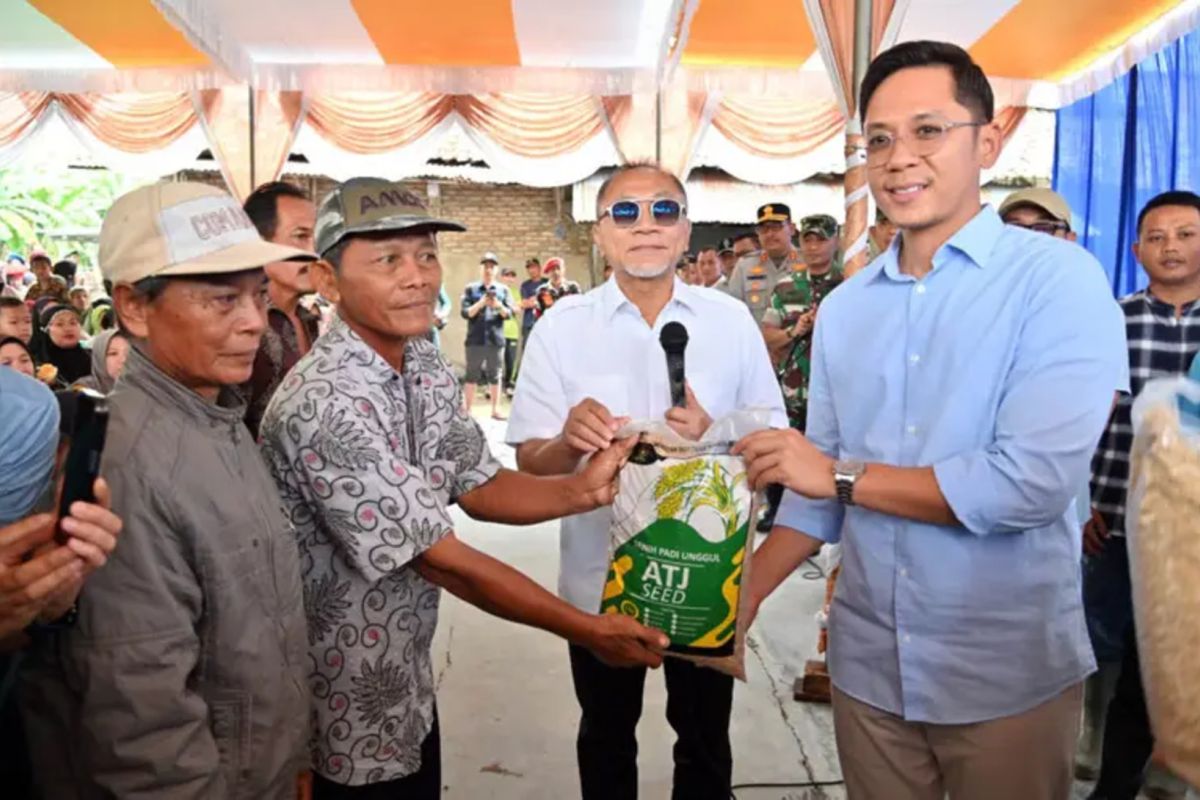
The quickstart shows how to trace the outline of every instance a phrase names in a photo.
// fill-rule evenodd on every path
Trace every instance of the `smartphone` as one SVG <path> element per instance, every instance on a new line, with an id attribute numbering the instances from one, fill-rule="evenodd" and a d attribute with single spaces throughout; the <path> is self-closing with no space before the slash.
<path id="1" fill-rule="evenodd" d="M 71 505 L 78 501 L 95 503 L 94 486 L 100 472 L 100 464 L 106 436 L 109 414 L 107 396 L 84 388 L 83 390 L 58 393 L 62 418 L 60 433 L 60 452 L 66 452 L 61 466 L 62 488 L 58 505 L 58 519 L 69 517 Z M 54 534 L 60 544 L 67 542 L 68 535 L 59 526 Z"/>

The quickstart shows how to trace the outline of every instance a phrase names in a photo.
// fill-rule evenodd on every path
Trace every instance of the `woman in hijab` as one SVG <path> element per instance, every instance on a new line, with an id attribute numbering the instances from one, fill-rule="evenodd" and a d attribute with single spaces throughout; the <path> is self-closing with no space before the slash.
<path id="1" fill-rule="evenodd" d="M 129 341 L 125 334 L 117 329 L 108 329 L 95 336 L 92 341 L 91 357 L 92 371 L 91 376 L 80 380 L 77 385 L 106 394 L 110 393 L 123 368 L 129 347 Z"/>
<path id="2" fill-rule="evenodd" d="M 9 336 L 0 338 L 0 367 L 8 367 L 31 377 L 35 377 L 35 369 L 33 357 L 27 345 L 20 338 Z"/>
<path id="3" fill-rule="evenodd" d="M 68 305 L 54 304 L 45 308 L 39 316 L 39 326 L 44 334 L 33 353 L 40 369 L 45 364 L 52 364 L 57 370 L 57 380 L 68 386 L 92 373 L 92 363 L 90 353 L 82 346 L 83 332 L 78 313 Z"/>

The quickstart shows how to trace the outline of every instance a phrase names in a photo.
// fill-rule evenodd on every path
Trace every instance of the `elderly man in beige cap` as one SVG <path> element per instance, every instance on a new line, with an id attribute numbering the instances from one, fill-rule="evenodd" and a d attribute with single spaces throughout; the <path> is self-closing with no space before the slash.
<path id="1" fill-rule="evenodd" d="M 320 800 L 379 798 L 434 800 L 441 797 L 440 743 L 431 652 L 441 588 L 497 616 L 549 631 L 617 666 L 658 666 L 666 637 L 623 616 L 585 613 L 560 600 L 522 574 L 458 540 L 449 509 L 454 503 L 474 518 L 523 525 L 586 511 L 611 503 L 615 473 L 632 446 L 632 438 L 608 449 L 571 476 L 540 477 L 500 468 L 478 424 L 465 412 L 458 384 L 445 359 L 426 338 L 442 276 L 436 236 L 439 231 L 463 231 L 462 225 L 430 216 L 417 196 L 398 184 L 358 177 L 336 187 L 320 205 L 315 238 L 321 260 L 311 269 L 319 292 L 338 307 L 334 323 L 287 376 L 269 405 L 262 427 L 262 444 L 300 541 L 309 628 L 309 679 L 316 701 L 314 797 Z"/>
<path id="2" fill-rule="evenodd" d="M 297 547 L 272 479 L 243 422 L 244 404 L 232 389 L 248 380 L 265 324 L 267 262 L 314 257 L 299 250 L 262 241 L 241 207 L 227 193 L 195 183 L 166 183 L 138 189 L 118 199 L 104 218 L 98 251 L 105 278 L 111 280 L 121 326 L 134 340 L 121 380 L 110 400 L 111 415 L 101 471 L 112 488 L 112 508 L 125 519 L 125 536 L 106 569 L 93 575 L 80 602 L 76 627 L 63 634 L 53 666 L 35 680 L 27 719 L 34 723 L 35 772 L 44 797 L 201 798 L 294 798 L 307 770 L 310 702 L 306 682 L 306 637 Z"/>
<path id="3" fill-rule="evenodd" d="M 1048 188 L 1032 187 L 1010 193 L 1001 204 L 998 213 L 1006 224 L 1013 225 L 1071 241 L 1076 241 L 1076 234 L 1071 228 L 1071 211 L 1067 202 L 1062 196 Z"/>

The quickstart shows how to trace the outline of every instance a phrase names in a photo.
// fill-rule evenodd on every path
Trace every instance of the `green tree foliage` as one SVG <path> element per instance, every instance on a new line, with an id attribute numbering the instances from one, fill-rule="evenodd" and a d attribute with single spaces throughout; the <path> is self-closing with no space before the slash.
<path id="1" fill-rule="evenodd" d="M 56 259 L 75 249 L 86 255 L 94 251 L 94 244 L 84 232 L 97 230 L 114 199 L 129 188 L 129 180 L 121 175 L 103 169 L 68 169 L 64 167 L 17 167 L 0 171 L 0 254 L 16 252 L 26 256 L 33 247 L 43 247 Z"/>

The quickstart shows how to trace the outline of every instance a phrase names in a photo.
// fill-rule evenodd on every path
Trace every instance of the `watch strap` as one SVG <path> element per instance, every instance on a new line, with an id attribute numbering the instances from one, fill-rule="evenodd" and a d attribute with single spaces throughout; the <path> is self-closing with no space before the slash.
<path id="1" fill-rule="evenodd" d="M 844 505 L 854 505 L 853 496 L 853 491 L 856 480 L 856 476 L 839 475 L 835 475 L 835 483 L 837 495 L 837 499 Z"/>

